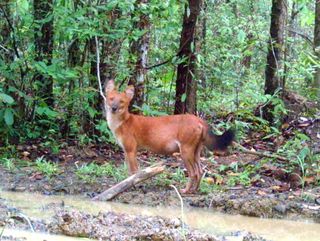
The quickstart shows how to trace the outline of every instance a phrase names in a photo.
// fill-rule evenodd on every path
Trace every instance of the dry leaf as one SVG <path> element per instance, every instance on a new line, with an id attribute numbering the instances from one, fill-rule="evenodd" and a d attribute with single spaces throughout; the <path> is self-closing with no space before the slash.
<path id="1" fill-rule="evenodd" d="M 282 188 L 279 186 L 272 186 L 271 189 L 277 191 L 278 191 Z"/>
<path id="2" fill-rule="evenodd" d="M 261 190 L 258 190 L 257 193 L 258 195 L 263 196 L 267 195 L 267 193 Z"/>
<path id="3" fill-rule="evenodd" d="M 205 178 L 205 180 L 209 185 L 210 183 L 210 185 L 215 183 L 215 182 L 214 178 L 210 177 L 206 177 L 208 178 Z"/>

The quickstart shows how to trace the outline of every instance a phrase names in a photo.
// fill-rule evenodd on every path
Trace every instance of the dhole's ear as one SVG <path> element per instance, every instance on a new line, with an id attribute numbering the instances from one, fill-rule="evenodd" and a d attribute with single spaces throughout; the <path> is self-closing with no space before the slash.
<path id="1" fill-rule="evenodd" d="M 125 91 L 125 92 L 127 96 L 130 100 L 133 98 L 134 94 L 134 87 L 131 85 L 129 85 Z"/>
<path id="2" fill-rule="evenodd" d="M 105 94 L 109 94 L 108 93 L 115 89 L 115 84 L 114 79 L 113 81 L 112 79 L 108 81 L 105 86 Z"/>

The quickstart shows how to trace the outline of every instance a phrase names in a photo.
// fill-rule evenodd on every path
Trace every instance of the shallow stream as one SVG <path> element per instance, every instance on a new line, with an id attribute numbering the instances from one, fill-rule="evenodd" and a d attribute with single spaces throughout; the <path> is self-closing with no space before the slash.
<path id="1" fill-rule="evenodd" d="M 291 241 L 320 241 L 320 225 L 307 220 L 296 221 L 269 219 L 264 219 L 248 217 L 237 215 L 232 215 L 217 213 L 208 210 L 198 209 L 188 209 L 183 210 L 183 219 L 189 226 L 211 234 L 228 234 L 235 231 L 248 231 L 260 235 L 265 238 L 272 240 Z M 169 217 L 169 218 L 182 216 L 180 208 L 160 207 L 150 207 L 109 202 L 99 202 L 90 200 L 80 196 L 49 196 L 33 193 L 8 192 L 0 191 L 0 197 L 6 200 L 7 205 L 21 209 L 26 216 L 44 219 L 51 217 L 54 213 L 54 210 L 63 207 L 67 209 L 71 208 L 90 213 L 95 214 L 101 211 L 103 212 L 110 211 L 129 214 Z M 48 236 L 46 240 L 76 240 L 71 238 L 55 236 L 52 239 Z M 14 230 L 7 230 L 8 233 L 14 233 Z"/>

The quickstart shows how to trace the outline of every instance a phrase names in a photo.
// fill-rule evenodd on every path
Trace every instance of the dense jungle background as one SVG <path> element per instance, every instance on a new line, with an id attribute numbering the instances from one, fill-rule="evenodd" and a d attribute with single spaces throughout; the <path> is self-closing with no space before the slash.
<path id="1" fill-rule="evenodd" d="M 91 183 L 102 176 L 111 176 L 117 181 L 125 178 L 122 153 L 108 128 L 103 109 L 103 100 L 99 94 L 98 71 L 102 82 L 113 78 L 122 90 L 129 84 L 135 85 L 135 95 L 131 112 L 154 116 L 176 113 L 193 113 L 207 120 L 218 134 L 229 127 L 237 131 L 236 145 L 227 156 L 205 155 L 203 167 L 207 170 L 201 189 L 204 194 L 222 186 L 267 186 L 273 193 L 319 186 L 320 182 L 319 86 L 320 80 L 320 2 L 308 0 L 198 0 L 178 1 L 128 0 L 124 1 L 48 0 L 1 0 L 0 7 L 0 163 L 4 173 L 18 173 L 28 168 L 29 180 L 52 180 L 61 173 L 64 165 L 72 165 L 77 176 L 82 182 Z M 183 168 L 172 165 L 174 173 L 164 175 L 157 183 L 165 186 L 183 178 Z M 149 153 L 144 152 L 140 158 L 142 165 L 153 163 Z M 263 180 L 262 175 L 272 177 L 268 185 Z"/>
<path id="2" fill-rule="evenodd" d="M 87 199 L 93 197 L 128 177 L 123 152 L 116 142 L 107 124 L 99 83 L 114 79 L 121 91 L 129 84 L 136 88 L 130 112 L 151 116 L 186 113 L 192 113 L 206 120 L 217 135 L 232 127 L 236 132 L 236 140 L 227 153 L 203 152 L 201 160 L 204 172 L 199 193 L 182 198 L 187 207 L 193 207 L 211 209 L 226 213 L 268 218 L 312 219 L 314 226 L 306 226 L 311 223 L 299 223 L 291 230 L 279 231 L 277 240 L 294 235 L 289 240 L 313 240 L 318 240 L 320 213 L 320 0 L 122 0 L 0 0 L 0 178 L 0 240 L 7 228 L 21 227 L 21 220 L 27 220 L 22 227 L 54 233 L 93 238 L 124 240 L 143 237 L 145 230 L 138 229 L 147 221 L 153 237 L 167 237 L 168 227 L 179 238 L 185 225 L 179 221 L 163 221 L 139 216 L 133 221 L 132 217 L 115 214 L 87 215 L 83 213 L 66 211 L 68 199 L 56 196 L 60 202 L 49 201 L 38 208 L 42 219 L 45 213 L 57 213 L 52 224 L 20 214 L 52 194 L 69 194 L 67 198 L 79 200 L 81 195 Z M 142 151 L 137 155 L 142 169 L 164 160 L 165 171 L 114 198 L 116 202 L 154 206 L 180 207 L 181 203 L 173 187 L 182 188 L 187 181 L 186 171 L 179 156 L 165 157 Z M 266 234 L 277 234 L 281 225 L 276 224 Z M 108 225 L 109 220 L 119 220 L 119 233 L 113 223 Z M 211 220 L 209 216 L 204 218 L 204 213 L 192 220 Z M 84 211 L 104 204 L 94 205 L 89 201 Z M 236 225 L 244 223 L 238 215 Z M 219 240 L 215 239 L 196 238 L 194 240 Z M 163 211 L 159 215 L 170 214 L 170 211 Z M 212 226 L 223 221 L 211 221 Z M 38 192 L 37 196 L 27 192 Z M 159 222 L 165 225 L 157 228 Z M 195 233 L 188 233 L 189 239 Z M 265 229 L 253 229 L 259 232 Z"/>

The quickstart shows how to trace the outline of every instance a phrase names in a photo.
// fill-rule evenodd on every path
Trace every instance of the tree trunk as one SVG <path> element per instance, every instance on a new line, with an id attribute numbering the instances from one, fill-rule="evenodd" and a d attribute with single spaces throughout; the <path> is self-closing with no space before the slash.
<path id="1" fill-rule="evenodd" d="M 75 38 L 68 49 L 68 67 L 74 68 L 79 65 L 81 59 L 80 56 L 81 52 L 80 51 L 80 43 L 79 39 Z M 68 138 L 70 133 L 71 126 L 70 124 L 71 120 L 74 115 L 74 110 L 73 105 L 74 107 L 74 102 L 72 101 L 71 100 L 67 106 L 67 113 L 66 118 L 61 128 L 61 132 L 65 138 Z M 74 92 L 75 87 L 75 83 L 74 79 L 70 79 L 68 85 L 68 93 L 71 97 Z"/>
<path id="2" fill-rule="evenodd" d="M 201 48 L 203 56 L 206 56 L 207 54 L 207 24 L 208 12 L 207 1 L 204 1 L 203 4 L 203 13 L 201 27 L 201 43 L 199 48 Z M 199 79 L 200 77 L 201 83 L 203 88 L 206 88 L 207 84 L 207 75 L 205 71 L 206 65 L 204 67 L 199 74 Z"/>
<path id="3" fill-rule="evenodd" d="M 320 0 L 316 0 L 315 3 L 315 19 L 314 38 L 314 47 L 315 53 L 318 58 L 319 61 L 320 59 Z M 318 66 L 315 71 L 314 80 L 314 87 L 316 88 L 318 100 L 318 105 L 320 108 L 320 69 Z"/>
<path id="4" fill-rule="evenodd" d="M 292 2 L 291 11 L 290 17 L 288 14 L 287 22 L 288 21 L 285 41 L 284 52 L 284 61 L 285 63 L 283 69 L 283 78 L 282 83 L 283 81 L 283 86 L 286 86 L 287 74 L 290 68 L 289 64 L 292 58 L 293 53 L 295 44 L 295 42 L 288 41 L 288 39 L 293 39 L 298 35 L 291 30 L 294 30 L 297 24 L 297 17 L 299 13 L 302 9 L 301 7 L 299 8 L 298 4 L 296 2 Z"/>
<path id="5" fill-rule="evenodd" d="M 265 94 L 269 94 L 273 95 L 278 88 L 284 88 L 280 74 L 281 68 L 282 67 L 281 63 L 283 56 L 284 34 L 286 19 L 286 0 L 273 0 L 272 3 L 271 17 L 270 32 L 270 41 L 268 49 L 267 62 L 265 73 Z"/>
<path id="6" fill-rule="evenodd" d="M 42 61 L 46 63 L 46 65 L 51 65 L 52 61 L 53 43 L 53 0 L 33 0 L 34 12 L 34 18 L 35 22 L 34 27 L 34 40 L 36 57 L 35 58 L 36 61 Z M 39 87 L 38 95 L 48 106 L 53 107 L 54 103 L 53 90 L 53 81 L 52 77 L 44 75 L 40 73 L 35 73 L 34 79 L 37 83 Z"/>
<path id="7" fill-rule="evenodd" d="M 201 0 L 189 0 L 187 5 L 185 6 L 185 10 L 183 20 L 183 26 L 181 34 L 180 42 L 180 46 L 179 57 L 181 62 L 178 66 L 177 74 L 176 87 L 176 98 L 174 114 L 187 113 L 196 113 L 196 92 L 197 84 L 193 77 L 195 70 L 195 58 L 196 60 L 195 51 L 194 39 L 196 23 L 200 12 Z"/>
<path id="8" fill-rule="evenodd" d="M 144 101 L 144 91 L 145 87 L 144 87 L 146 80 L 146 71 L 145 67 L 147 66 L 147 58 L 149 46 L 150 36 L 150 20 L 147 14 L 141 12 L 139 17 L 139 21 L 133 24 L 134 29 L 138 28 L 139 30 L 144 32 L 142 36 L 141 36 L 135 41 L 131 42 L 131 53 L 136 59 L 134 64 L 134 68 L 133 73 L 129 80 L 129 85 L 134 85 L 135 89 L 135 93 L 133 99 L 131 103 L 141 107 Z M 142 5 L 148 4 L 148 0 L 137 0 L 136 5 L 136 10 L 140 9 Z"/>
<path id="9" fill-rule="evenodd" d="M 286 0 L 273 0 L 272 3 L 271 15 L 270 32 L 270 42 L 268 48 L 267 63 L 265 73 L 265 94 L 273 95 L 279 89 L 284 90 L 283 78 L 281 77 L 282 63 L 283 57 L 284 39 L 284 35 L 286 20 L 287 4 Z M 267 120 L 271 122 L 273 121 L 273 117 L 272 112 L 273 107 L 270 103 L 263 108 L 263 117 Z"/>
<path id="10" fill-rule="evenodd" d="M 11 46 L 11 41 L 10 37 L 11 35 L 11 31 L 9 21 L 11 21 L 12 20 L 8 18 L 13 15 L 10 14 L 10 1 L 8 0 L 4 0 L 2 4 L 0 4 L 0 16 L 1 20 L 0 25 L 0 31 L 2 48 L 0 48 L 0 53 L 3 58 L 6 62 L 12 62 L 14 59 L 14 51 L 13 51 L 3 46 Z"/>

